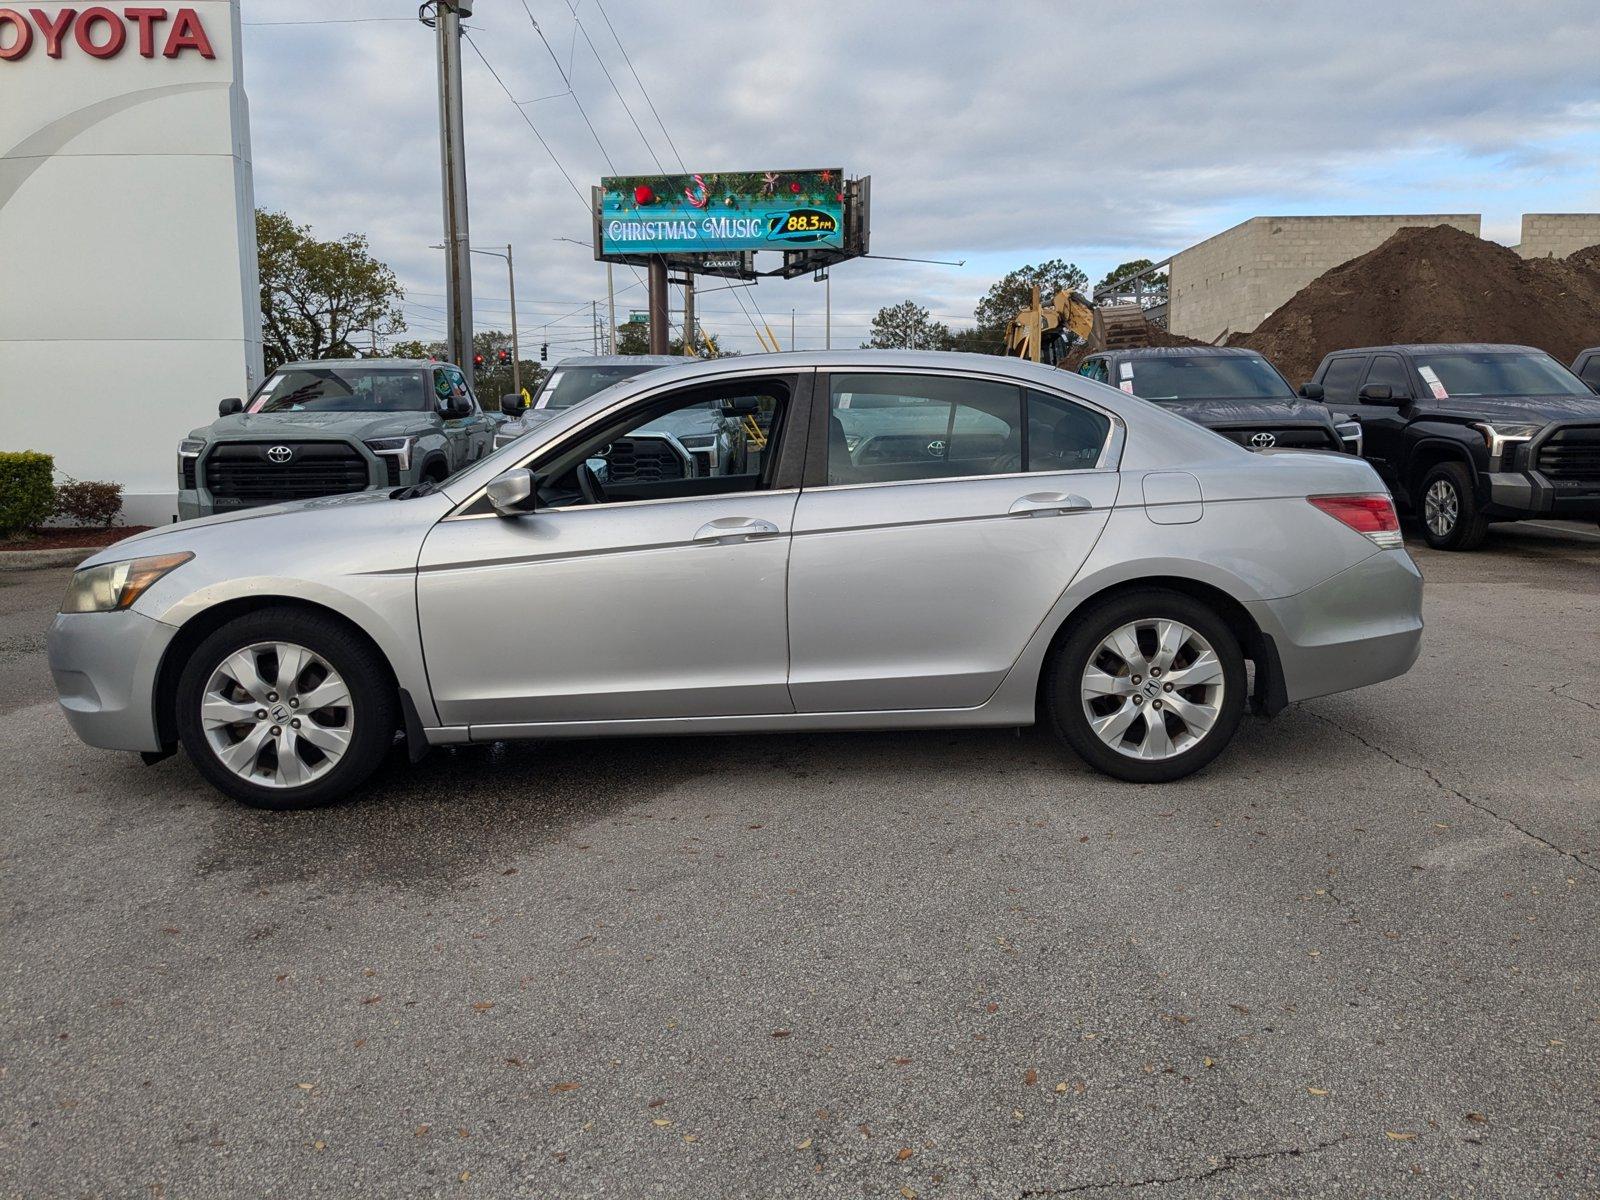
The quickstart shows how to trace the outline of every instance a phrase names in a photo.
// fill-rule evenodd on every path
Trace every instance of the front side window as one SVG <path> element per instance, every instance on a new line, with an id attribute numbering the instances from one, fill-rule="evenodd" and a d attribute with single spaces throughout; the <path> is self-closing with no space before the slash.
<path id="1" fill-rule="evenodd" d="M 549 464 L 534 468 L 540 480 L 541 507 L 551 507 L 704 496 L 759 490 L 770 486 L 777 441 L 789 401 L 789 387 L 781 381 L 762 380 L 703 386 L 678 392 L 560 452 Z"/>
<path id="2" fill-rule="evenodd" d="M 436 389 L 439 411 L 443 413 L 450 409 L 470 409 L 473 403 L 471 393 L 464 376 L 457 367 L 444 367 L 437 370 Z"/>
<path id="3" fill-rule="evenodd" d="M 1387 386 L 1391 388 L 1392 399 L 1409 398 L 1412 390 L 1404 364 L 1397 355 L 1376 355 L 1363 386 Z"/>
<path id="4" fill-rule="evenodd" d="M 1358 387 L 1368 360 L 1363 357 L 1336 358 L 1328 364 L 1322 380 L 1325 401 L 1331 403 L 1355 403 Z"/>
<path id="5" fill-rule="evenodd" d="M 325 412 L 426 412 L 431 406 L 429 372 L 422 369 L 390 369 L 361 367 L 306 366 L 283 369 L 273 374 L 255 395 L 248 409 L 250 413 Z"/>
<path id="6" fill-rule="evenodd" d="M 1585 395 L 1590 392 L 1576 377 L 1547 355 L 1540 353 L 1495 352 L 1447 352 L 1415 355 L 1415 365 L 1435 398 L 1491 396 Z"/>
<path id="7" fill-rule="evenodd" d="M 1594 354 L 1582 366 L 1580 378 L 1594 388 L 1600 389 L 1600 354 Z"/>
<path id="8" fill-rule="evenodd" d="M 1293 390 L 1273 366 L 1260 356 L 1230 355 L 1173 356 L 1136 357 L 1126 364 L 1132 371 L 1132 392 L 1139 397 L 1156 402 L 1207 399 L 1287 399 L 1293 396 Z"/>
<path id="9" fill-rule="evenodd" d="M 1022 399 L 1020 389 L 1013 385 L 945 376 L 865 373 L 833 375 L 830 379 L 827 484 L 878 483 L 999 474 L 1022 470 Z"/>

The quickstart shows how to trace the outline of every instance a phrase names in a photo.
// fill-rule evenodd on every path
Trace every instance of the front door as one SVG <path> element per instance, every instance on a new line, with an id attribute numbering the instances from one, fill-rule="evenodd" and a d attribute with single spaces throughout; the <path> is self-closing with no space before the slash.
<path id="1" fill-rule="evenodd" d="M 1086 558 L 1107 522 L 1119 485 L 1105 458 L 1113 424 L 1105 413 L 1061 396 L 976 377 L 871 371 L 833 374 L 817 391 L 818 420 L 827 421 L 825 473 L 807 463 L 807 484 L 796 511 L 789 574 L 790 689 L 798 712 L 962 708 L 987 701 Z"/>
<path id="2" fill-rule="evenodd" d="M 1408 422 L 1404 412 L 1409 409 L 1414 392 L 1411 373 L 1403 359 L 1395 354 L 1383 353 L 1374 355 L 1354 404 L 1348 408 L 1362 426 L 1364 455 L 1390 487 L 1398 493 L 1401 487 L 1405 455 L 1403 432 Z M 1375 402 L 1367 396 L 1367 388 L 1390 387 L 1392 403 Z"/>
<path id="3" fill-rule="evenodd" d="M 794 380 L 762 380 L 669 394 L 534 455 L 528 464 L 542 479 L 537 510 L 517 518 L 464 514 L 442 521 L 425 540 L 418 568 L 418 607 L 427 667 L 439 716 L 446 724 L 479 726 L 792 712 L 786 684 L 788 662 L 785 581 L 797 490 L 778 485 L 778 448 L 794 392 Z M 688 452 L 673 417 L 690 408 L 730 451 L 707 464 Z"/>
<path id="4" fill-rule="evenodd" d="M 455 471 L 483 456 L 492 446 L 493 424 L 479 406 L 461 371 L 453 366 L 438 367 L 438 392 L 442 401 L 447 407 L 440 410 L 448 446 L 450 471 Z"/>

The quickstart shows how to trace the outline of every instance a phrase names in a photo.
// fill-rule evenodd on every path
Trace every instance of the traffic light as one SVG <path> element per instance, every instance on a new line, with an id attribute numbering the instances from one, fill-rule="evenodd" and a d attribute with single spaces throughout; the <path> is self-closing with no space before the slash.
<path id="1" fill-rule="evenodd" d="M 540 355 L 541 361 L 548 361 L 548 343 L 543 343 L 541 346 Z"/>
<path id="2" fill-rule="evenodd" d="M 497 365 L 502 367 L 509 366 L 511 361 L 511 355 L 509 351 L 503 348 L 497 351 Z"/>
<path id="3" fill-rule="evenodd" d="M 473 355 L 473 364 L 475 368 L 482 369 L 485 365 L 485 355 L 478 353 Z"/>

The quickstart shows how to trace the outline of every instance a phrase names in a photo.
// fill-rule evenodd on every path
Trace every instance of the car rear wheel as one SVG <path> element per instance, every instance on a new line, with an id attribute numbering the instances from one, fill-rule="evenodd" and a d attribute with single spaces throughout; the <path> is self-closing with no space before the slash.
<path id="1" fill-rule="evenodd" d="M 228 623 L 201 643 L 186 664 L 177 689 L 177 716 L 180 741 L 202 775 L 223 792 L 251 806 L 277 810 L 317 807 L 342 799 L 372 775 L 392 743 L 398 715 L 393 686 L 377 653 L 338 621 L 301 610 L 282 608 L 257 611 Z"/>
<path id="2" fill-rule="evenodd" d="M 1468 550 L 1476 548 L 1483 541 L 1488 523 L 1481 513 L 1471 476 L 1463 463 L 1445 462 L 1435 466 L 1423 477 L 1414 506 L 1421 519 L 1425 539 L 1432 548 L 1444 550 Z"/>
<path id="3" fill-rule="evenodd" d="M 1213 760 L 1232 741 L 1245 705 L 1246 675 L 1242 650 L 1226 623 L 1201 602 L 1179 593 L 1153 589 L 1117 597 L 1075 618 L 1073 632 L 1060 646 L 1051 665 L 1046 694 L 1049 720 L 1055 732 L 1089 765 L 1106 774 L 1132 782 L 1166 782 L 1187 776 Z"/>

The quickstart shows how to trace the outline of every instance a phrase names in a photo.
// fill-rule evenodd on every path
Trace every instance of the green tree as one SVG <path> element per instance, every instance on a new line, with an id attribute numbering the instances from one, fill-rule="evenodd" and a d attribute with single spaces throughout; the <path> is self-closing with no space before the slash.
<path id="1" fill-rule="evenodd" d="M 400 306 L 403 294 L 390 267 L 370 256 L 366 236 L 353 233 L 334 241 L 318 241 L 306 225 L 297 225 L 284 214 L 256 210 L 256 224 L 265 364 L 269 372 L 286 361 L 356 356 L 375 332 L 380 341 L 406 329 Z"/>
<path id="2" fill-rule="evenodd" d="M 960 352 L 999 355 L 1004 354 L 1004 340 L 1003 331 L 999 329 L 990 329 L 974 326 L 950 331 L 946 349 Z"/>
<path id="3" fill-rule="evenodd" d="M 1009 273 L 992 286 L 975 307 L 975 320 L 979 329 L 987 331 L 1003 345 L 1004 332 L 1014 315 L 1032 305 L 1032 286 L 1038 285 L 1042 300 L 1047 303 L 1060 290 L 1082 289 L 1087 283 L 1087 276 L 1077 265 L 1057 259 L 1019 268 Z"/>
<path id="4" fill-rule="evenodd" d="M 1111 270 L 1096 287 L 1104 288 L 1125 278 L 1139 273 L 1153 266 L 1152 260 L 1141 258 L 1123 263 Z M 1168 279 L 1163 276 L 1156 276 L 1146 281 L 1146 292 L 1163 298 L 1167 295 Z"/>
<path id="5" fill-rule="evenodd" d="M 649 341 L 648 326 L 642 323 L 629 323 L 621 325 L 618 329 L 616 340 L 616 352 L 621 355 L 644 355 L 649 353 Z"/>
<path id="6" fill-rule="evenodd" d="M 895 349 L 944 350 L 949 348 L 951 333 L 947 326 L 933 319 L 929 310 L 909 299 L 896 305 L 881 308 L 871 322 L 871 338 L 862 348 Z"/>

